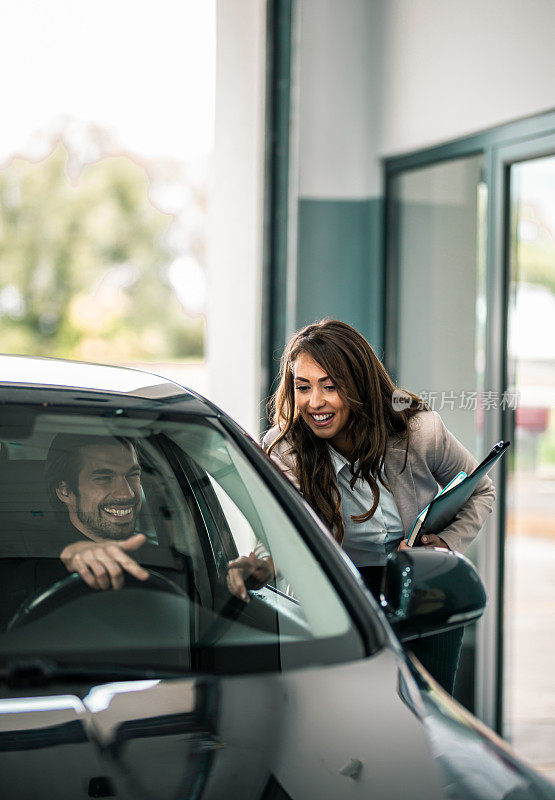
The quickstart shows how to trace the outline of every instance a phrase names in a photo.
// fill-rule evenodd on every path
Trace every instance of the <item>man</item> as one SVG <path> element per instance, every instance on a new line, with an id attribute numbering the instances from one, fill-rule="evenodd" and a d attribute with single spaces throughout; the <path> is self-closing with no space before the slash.
<path id="1" fill-rule="evenodd" d="M 30 598 L 46 590 L 72 572 L 77 572 L 92 589 L 121 589 L 127 573 L 142 581 L 149 580 L 148 566 L 187 592 L 194 592 L 194 576 L 190 557 L 170 545 L 171 531 L 156 530 L 163 539 L 151 544 L 143 533 L 134 533 L 142 501 L 141 471 L 134 444 L 125 438 L 69 434 L 58 434 L 52 442 L 47 456 L 45 472 L 47 494 L 55 513 L 44 528 L 44 537 L 27 542 L 22 537 L 20 551 L 0 555 L 0 585 L 2 592 L 0 606 L 0 631 L 4 630 L 22 605 Z M 41 511 L 40 518 L 46 522 L 48 514 Z"/>
<path id="2" fill-rule="evenodd" d="M 145 546 L 146 536 L 134 532 L 142 500 L 141 471 L 134 445 L 126 439 L 68 434 L 59 434 L 53 439 L 46 461 L 46 478 L 50 500 L 54 507 L 67 510 L 69 524 L 64 532 L 64 538 L 69 541 L 61 551 L 60 557 L 68 572 L 76 571 L 89 586 L 96 589 L 122 588 L 125 571 L 142 581 L 148 579 L 148 572 L 128 554 Z"/>

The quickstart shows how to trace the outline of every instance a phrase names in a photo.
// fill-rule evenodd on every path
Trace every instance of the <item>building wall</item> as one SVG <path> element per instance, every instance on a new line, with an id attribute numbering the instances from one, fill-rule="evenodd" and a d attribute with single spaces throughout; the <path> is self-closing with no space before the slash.
<path id="1" fill-rule="evenodd" d="M 555 109 L 555 88 L 552 78 L 555 67 L 555 50 L 551 41 L 555 23 L 555 3 L 548 0 L 360 0 L 297 0 L 299 11 L 298 55 L 300 66 L 299 192 L 302 197 L 366 198 L 381 194 L 379 159 L 441 143 L 521 118 Z"/>
<path id="2" fill-rule="evenodd" d="M 358 327 L 380 349 L 382 345 L 381 278 L 380 274 L 382 205 L 379 165 L 374 157 L 378 121 L 375 100 L 379 85 L 374 64 L 377 57 L 377 38 L 371 25 L 373 6 L 364 0 L 302 0 L 298 5 L 296 25 L 298 93 L 297 145 L 298 151 L 296 301 L 296 326 L 327 316 L 338 317 Z"/>
<path id="3" fill-rule="evenodd" d="M 447 141 L 506 122 L 555 109 L 555 49 L 552 45 L 552 33 L 555 28 L 555 4 L 550 0 L 344 0 L 297 0 L 296 47 L 298 89 L 295 126 L 298 157 L 297 208 L 296 300 L 294 318 L 298 326 L 326 315 L 337 316 L 359 327 L 380 350 L 383 345 L 383 268 L 382 251 L 383 212 L 382 159 Z"/>
<path id="4" fill-rule="evenodd" d="M 555 3 L 548 0 L 314 0 L 293 0 L 294 14 L 290 192 L 289 245 L 284 328 L 288 336 L 295 327 L 325 316 L 339 317 L 359 327 L 380 351 L 383 347 L 383 206 L 382 159 L 456 138 L 509 121 L 555 108 L 555 50 L 551 43 L 555 22 Z M 265 0 L 217 0 L 217 72 L 215 153 L 208 309 L 208 355 L 210 363 L 210 396 L 253 433 L 260 427 L 260 365 L 264 167 Z"/>
<path id="5" fill-rule="evenodd" d="M 555 109 L 553 30 L 555 26 L 555 4 L 550 0 L 404 0 L 370 0 L 373 8 L 379 7 L 383 61 L 381 70 L 382 98 L 377 140 L 377 155 L 382 156 L 403 153 L 446 141 L 517 119 Z"/>
<path id="6" fill-rule="evenodd" d="M 207 355 L 209 366 L 209 397 L 238 421 L 246 429 L 256 436 L 259 428 L 259 410 L 261 347 L 261 275 L 263 226 L 265 47 L 265 5 L 259 0 L 217 0 L 215 153 L 211 197 L 211 227 L 209 239 L 209 282 L 207 320 Z"/>

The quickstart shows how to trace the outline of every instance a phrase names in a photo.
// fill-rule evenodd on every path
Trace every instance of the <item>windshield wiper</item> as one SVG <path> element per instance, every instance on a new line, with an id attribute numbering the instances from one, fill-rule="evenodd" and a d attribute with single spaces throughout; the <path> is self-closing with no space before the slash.
<path id="1" fill-rule="evenodd" d="M 107 664 L 75 664 L 69 663 L 61 664 L 49 659 L 37 658 L 11 660 L 0 669 L 0 682 L 7 684 L 11 688 L 23 688 L 47 685 L 60 682 L 102 682 L 132 680 L 155 680 L 177 678 L 182 678 L 192 674 L 187 670 L 173 670 L 163 667 L 148 665 L 136 667 L 129 667 Z"/>

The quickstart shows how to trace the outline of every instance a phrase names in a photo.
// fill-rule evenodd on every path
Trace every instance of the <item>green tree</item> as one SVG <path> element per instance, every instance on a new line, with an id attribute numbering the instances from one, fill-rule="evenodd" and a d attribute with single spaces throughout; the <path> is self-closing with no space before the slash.
<path id="1" fill-rule="evenodd" d="M 68 149 L 60 139 L 47 158 L 37 163 L 14 157 L 0 173 L 0 347 L 2 351 L 103 361 L 158 361 L 203 355 L 203 321 L 187 318 L 168 278 L 168 268 L 174 257 L 165 239 L 173 217 L 158 210 L 149 199 L 149 178 L 143 166 L 124 156 L 104 158 L 83 168 L 75 181 L 68 172 Z"/>

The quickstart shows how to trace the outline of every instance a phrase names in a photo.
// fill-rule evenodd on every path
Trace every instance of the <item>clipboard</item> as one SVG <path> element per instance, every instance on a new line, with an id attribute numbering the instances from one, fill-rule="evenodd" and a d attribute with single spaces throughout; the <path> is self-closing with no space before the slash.
<path id="1" fill-rule="evenodd" d="M 510 441 L 500 441 L 494 445 L 490 452 L 472 473 L 461 478 L 462 472 L 454 480 L 459 479 L 455 486 L 450 488 L 452 482 L 445 487 L 429 505 L 418 516 L 406 542 L 410 546 L 418 546 L 423 535 L 428 533 L 439 534 L 452 522 L 463 505 L 471 496 L 480 480 L 489 472 L 510 445 Z"/>

